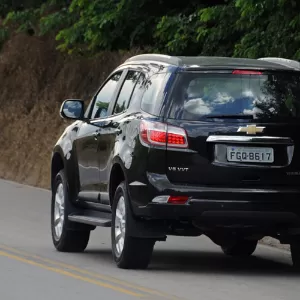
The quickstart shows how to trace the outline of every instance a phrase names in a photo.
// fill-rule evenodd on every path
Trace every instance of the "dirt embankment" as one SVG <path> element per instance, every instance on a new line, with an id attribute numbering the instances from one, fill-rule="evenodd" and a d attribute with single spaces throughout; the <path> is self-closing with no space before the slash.
<path id="1" fill-rule="evenodd" d="M 63 100 L 67 98 L 80 98 L 89 101 L 101 83 L 114 68 L 134 53 L 103 53 L 98 58 L 92 59 L 82 58 L 82 59 L 66 57 L 56 51 L 54 43 L 49 40 L 18 34 L 5 44 L 0 54 L 0 82 L 1 86 L 0 101 L 0 177 L 40 187 L 49 188 L 49 176 L 51 152 L 54 143 L 68 123 L 59 117 L 58 111 Z"/>

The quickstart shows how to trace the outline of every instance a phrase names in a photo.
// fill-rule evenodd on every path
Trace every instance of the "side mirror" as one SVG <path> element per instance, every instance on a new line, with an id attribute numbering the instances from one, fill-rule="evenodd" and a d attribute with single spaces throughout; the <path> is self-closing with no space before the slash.
<path id="1" fill-rule="evenodd" d="M 84 115 L 84 103 L 82 100 L 76 99 L 66 99 L 62 104 L 60 110 L 60 115 L 62 118 L 69 119 L 73 119 L 75 120 L 82 119 Z"/>

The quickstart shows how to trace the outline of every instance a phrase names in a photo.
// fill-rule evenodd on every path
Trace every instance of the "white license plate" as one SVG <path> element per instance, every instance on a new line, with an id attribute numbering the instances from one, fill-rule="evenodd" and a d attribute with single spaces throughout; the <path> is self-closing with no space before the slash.
<path id="1" fill-rule="evenodd" d="M 261 163 L 273 163 L 274 161 L 274 152 L 273 148 L 265 148 L 243 147 L 235 147 L 229 146 L 231 147 L 227 147 L 227 160 L 230 162 L 240 162 Z"/>

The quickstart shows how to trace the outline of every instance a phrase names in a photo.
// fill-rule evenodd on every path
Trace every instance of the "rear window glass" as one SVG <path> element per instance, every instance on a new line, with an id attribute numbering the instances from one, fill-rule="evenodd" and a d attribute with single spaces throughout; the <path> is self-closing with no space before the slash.
<path id="1" fill-rule="evenodd" d="M 172 101 L 172 105 L 169 118 L 188 120 L 198 120 L 210 116 L 219 115 L 250 115 L 255 119 L 263 119 L 300 118 L 300 76 L 296 73 L 284 73 L 256 75 L 218 74 L 188 73 L 181 73 L 171 96 Z"/>
<path id="2" fill-rule="evenodd" d="M 150 114 L 155 115 L 159 115 L 162 104 L 164 97 L 165 90 L 166 84 L 168 80 L 170 77 L 171 73 L 159 73 L 154 75 L 149 78 L 149 79 L 144 81 L 145 92 L 142 99 L 141 106 L 142 110 L 149 113 Z"/>

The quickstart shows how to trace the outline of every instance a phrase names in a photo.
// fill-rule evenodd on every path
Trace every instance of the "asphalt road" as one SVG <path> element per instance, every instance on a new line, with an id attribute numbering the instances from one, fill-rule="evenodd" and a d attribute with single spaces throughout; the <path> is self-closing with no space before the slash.
<path id="1" fill-rule="evenodd" d="M 275 300 L 279 299 L 290 300 L 298 300 L 300 292 L 299 276 L 292 272 L 290 253 L 260 245 L 252 258 L 245 260 L 232 259 L 225 256 L 218 247 L 205 237 L 197 238 L 189 238 L 171 237 L 165 242 L 156 244 L 151 265 L 146 271 L 121 270 L 116 268 L 111 259 L 110 234 L 109 229 L 101 228 L 95 230 L 92 234 L 88 248 L 84 253 L 76 254 L 69 254 L 56 252 L 52 245 L 50 233 L 50 192 L 10 182 L 0 181 L 0 267 L 0 283 L 1 299 L 5 300 L 66 299 L 117 299 L 122 300 L 139 298 L 152 299 L 157 299 L 246 300 Z"/>

